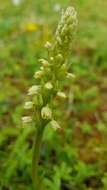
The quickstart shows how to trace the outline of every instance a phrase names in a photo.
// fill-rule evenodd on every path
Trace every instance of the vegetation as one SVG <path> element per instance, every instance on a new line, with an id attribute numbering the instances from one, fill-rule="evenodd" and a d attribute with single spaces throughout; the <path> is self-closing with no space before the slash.
<path id="1" fill-rule="evenodd" d="M 44 0 L 34 1 L 35 0 L 11 1 L 5 0 L 0 3 L 0 9 L 1 13 L 0 20 L 0 70 L 1 68 L 0 77 L 0 130 L 0 186 L 1 190 L 33 190 L 31 176 L 32 140 L 35 136 L 35 128 L 30 125 L 26 126 L 22 125 L 21 118 L 25 112 L 23 110 L 24 102 L 29 101 L 26 95 L 27 89 L 33 84 L 35 84 L 35 78 L 31 78 L 40 66 L 38 59 L 43 58 L 47 60 L 48 56 L 46 51 L 43 48 L 46 41 L 53 41 L 54 32 L 60 15 L 61 9 L 73 5 L 76 9 L 78 13 L 78 29 L 68 61 L 68 71 L 76 76 L 71 81 L 65 80 L 62 82 L 65 94 L 67 94 L 67 99 L 59 101 L 59 98 L 55 98 L 53 110 L 55 120 L 59 122 L 61 129 L 55 132 L 49 125 L 45 128 L 43 139 L 43 144 L 40 155 L 38 174 L 42 179 L 44 185 L 44 189 L 61 190 L 107 190 L 107 150 L 106 146 L 107 140 L 107 125 L 106 84 L 107 66 L 106 62 L 107 58 L 106 52 L 107 46 L 106 42 L 107 40 L 106 30 L 107 10 L 106 12 L 107 1 L 89 0 L 81 0 L 71 1 L 57 0 L 48 1 Z M 26 114 L 30 112 L 28 110 Z"/>

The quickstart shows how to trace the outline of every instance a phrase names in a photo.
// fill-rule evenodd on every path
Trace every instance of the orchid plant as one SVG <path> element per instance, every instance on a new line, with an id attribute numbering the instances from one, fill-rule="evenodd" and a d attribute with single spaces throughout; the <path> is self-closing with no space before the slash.
<path id="1" fill-rule="evenodd" d="M 53 43 L 47 42 L 46 43 L 44 47 L 48 53 L 48 58 L 46 59 L 42 58 L 37 61 L 40 65 L 40 66 L 39 70 L 35 72 L 34 76 L 35 80 L 36 80 L 34 85 L 29 88 L 28 93 L 28 97 L 29 101 L 25 102 L 24 108 L 31 111 L 30 112 L 31 114 L 22 118 L 23 124 L 30 123 L 28 124 L 33 123 L 35 127 L 35 133 L 33 146 L 32 161 L 32 178 L 34 190 L 37 190 L 41 188 L 39 188 L 41 179 L 38 175 L 39 162 L 42 140 L 44 131 L 46 126 L 50 123 L 50 127 L 51 125 L 54 130 L 60 129 L 60 127 L 59 123 L 55 120 L 53 112 L 53 103 L 56 96 L 62 99 L 66 99 L 67 95 L 63 92 L 63 81 L 67 78 L 69 79 L 75 76 L 73 74 L 68 72 L 68 65 L 67 60 L 69 53 L 71 49 L 73 38 L 76 30 L 77 22 L 77 14 L 74 8 L 73 7 L 69 7 L 64 11 L 66 12 L 62 11 L 62 14 L 61 19 L 56 30 L 56 31 Z"/>

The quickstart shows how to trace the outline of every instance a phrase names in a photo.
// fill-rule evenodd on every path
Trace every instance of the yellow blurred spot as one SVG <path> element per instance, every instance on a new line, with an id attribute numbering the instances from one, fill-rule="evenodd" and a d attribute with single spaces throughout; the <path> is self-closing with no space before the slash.
<path id="1" fill-rule="evenodd" d="M 34 23 L 27 23 L 25 26 L 25 30 L 29 32 L 33 32 L 37 30 L 38 29 L 38 25 Z"/>

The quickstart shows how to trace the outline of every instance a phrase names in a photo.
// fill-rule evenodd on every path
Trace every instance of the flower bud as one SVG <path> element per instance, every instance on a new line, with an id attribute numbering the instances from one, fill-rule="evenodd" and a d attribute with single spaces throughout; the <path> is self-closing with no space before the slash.
<path id="1" fill-rule="evenodd" d="M 54 58 L 54 57 L 50 57 L 50 60 L 53 64 Z"/>
<path id="2" fill-rule="evenodd" d="M 77 14 L 74 8 L 72 7 L 68 7 L 65 12 L 62 12 L 61 20 L 60 21 L 56 31 L 56 43 L 55 48 L 59 49 L 60 51 L 60 53 L 67 55 L 71 47 L 72 42 L 74 34 L 75 34 L 77 22 Z"/>
<path id="3" fill-rule="evenodd" d="M 57 93 L 58 98 L 59 97 L 65 99 L 67 97 L 65 93 L 60 91 Z"/>
<path id="4" fill-rule="evenodd" d="M 53 119 L 50 123 L 53 129 L 56 130 L 61 128 L 59 124 L 54 120 Z"/>
<path id="5" fill-rule="evenodd" d="M 41 65 L 40 70 L 42 70 L 43 72 L 44 68 L 43 65 L 42 67 Z"/>
<path id="6" fill-rule="evenodd" d="M 37 95 L 40 91 L 40 86 L 38 85 L 33 85 L 30 89 L 29 87 L 28 94 L 29 95 Z"/>
<path id="7" fill-rule="evenodd" d="M 33 102 L 31 101 L 27 101 L 29 102 L 25 102 L 24 109 L 31 109 L 33 106 Z"/>
<path id="8" fill-rule="evenodd" d="M 50 90 L 54 87 L 53 86 L 51 82 L 47 82 L 45 85 L 45 88 L 49 90 Z"/>
<path id="9" fill-rule="evenodd" d="M 22 122 L 24 123 L 28 123 L 32 122 L 32 118 L 29 116 L 26 116 L 22 117 Z"/>
<path id="10" fill-rule="evenodd" d="M 62 41 L 60 37 L 58 36 L 57 35 L 56 39 L 60 46 L 62 43 Z"/>
<path id="11" fill-rule="evenodd" d="M 50 120 L 52 117 L 52 113 L 51 109 L 47 106 L 45 107 L 43 107 L 41 111 L 41 115 L 43 119 Z"/>
<path id="12" fill-rule="evenodd" d="M 63 61 L 63 57 L 62 54 L 58 54 L 56 57 L 56 58 L 58 62 L 62 62 Z"/>
<path id="13" fill-rule="evenodd" d="M 66 71 L 67 69 L 67 64 L 64 63 L 61 67 L 62 72 L 63 71 Z"/>
<path id="14" fill-rule="evenodd" d="M 34 78 L 37 79 L 41 79 L 43 77 L 44 73 L 43 69 L 41 72 L 41 70 L 36 72 L 35 71 Z"/>

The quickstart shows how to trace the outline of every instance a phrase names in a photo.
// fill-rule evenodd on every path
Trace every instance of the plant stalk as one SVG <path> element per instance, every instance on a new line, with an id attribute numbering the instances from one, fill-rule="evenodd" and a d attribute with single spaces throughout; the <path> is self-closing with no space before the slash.
<path id="1" fill-rule="evenodd" d="M 39 184 L 38 168 L 39 166 L 39 160 L 41 147 L 43 134 L 44 130 L 43 125 L 42 127 L 38 127 L 36 131 L 36 133 L 34 139 L 33 147 L 32 158 L 32 178 L 33 186 L 34 190 L 39 190 L 38 186 Z"/>

